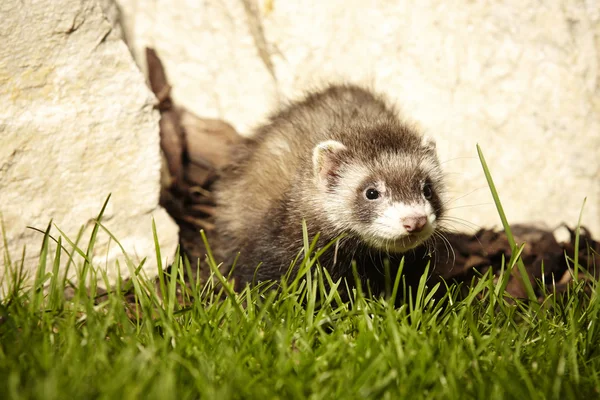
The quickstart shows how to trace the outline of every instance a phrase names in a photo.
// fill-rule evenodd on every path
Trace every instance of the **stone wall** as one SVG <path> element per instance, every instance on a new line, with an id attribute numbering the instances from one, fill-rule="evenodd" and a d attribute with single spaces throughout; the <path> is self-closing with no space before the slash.
<path id="1" fill-rule="evenodd" d="M 475 144 L 480 143 L 494 176 L 509 219 L 513 222 L 544 222 L 551 227 L 563 221 L 575 226 L 584 197 L 588 196 L 584 221 L 596 235 L 600 234 L 600 3 L 593 1 L 558 0 L 541 2 L 532 0 L 487 1 L 443 0 L 366 2 L 362 0 L 212 0 L 191 2 L 182 0 L 118 0 L 126 37 L 139 64 L 143 65 L 143 49 L 147 44 L 156 48 L 167 69 L 176 101 L 202 116 L 227 118 L 239 131 L 248 133 L 282 99 L 295 95 L 321 82 L 345 80 L 368 84 L 389 94 L 410 118 L 417 121 L 436 138 L 451 185 L 451 213 L 458 219 L 454 227 L 468 231 L 477 226 L 498 226 L 499 220 L 477 158 Z"/>
<path id="2" fill-rule="evenodd" d="M 43 235 L 26 227 L 45 229 L 51 219 L 71 240 L 75 240 L 80 228 L 85 225 L 81 247 L 85 250 L 93 222 L 107 196 L 113 193 L 103 221 L 136 261 L 148 256 L 145 268 L 149 275 L 156 274 L 151 224 L 154 217 L 165 256 L 172 256 L 178 240 L 176 226 L 158 205 L 161 158 L 159 146 L 158 113 L 152 108 L 156 100 L 149 90 L 127 47 L 95 1 L 77 0 L 48 0 L 36 2 L 17 0 L 3 0 L 0 4 L 0 138 L 0 208 L 9 252 L 15 262 L 20 259 L 23 246 L 27 246 L 25 265 L 30 274 L 35 270 Z M 117 276 L 115 260 L 121 256 L 121 249 L 101 231 L 95 249 L 95 265 L 106 269 L 110 278 Z M 6 277 L 6 265 L 0 262 L 0 280 Z M 125 263 L 121 263 L 121 275 L 129 275 Z M 0 240 L 0 253 L 5 254 L 4 240 Z M 54 227 L 51 232 L 56 238 L 61 234 Z"/>

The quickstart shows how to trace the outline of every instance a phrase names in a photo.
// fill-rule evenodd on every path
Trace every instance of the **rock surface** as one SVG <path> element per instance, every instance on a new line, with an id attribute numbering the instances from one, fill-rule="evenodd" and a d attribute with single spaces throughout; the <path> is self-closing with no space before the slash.
<path id="1" fill-rule="evenodd" d="M 151 218 L 155 219 L 164 257 L 171 257 L 178 242 L 177 227 L 163 209 L 158 207 L 161 159 L 159 145 L 158 112 L 152 109 L 156 99 L 148 88 L 126 45 L 114 31 L 96 1 L 76 0 L 48 0 L 25 4 L 19 0 L 5 0 L 0 3 L 0 36 L 2 40 L 0 51 L 0 204 L 8 249 L 14 261 L 20 259 L 23 246 L 27 246 L 25 265 L 31 276 L 36 267 L 42 235 L 26 226 L 44 229 L 51 219 L 73 242 L 83 224 L 86 228 L 79 246 L 85 250 L 93 222 L 107 196 L 112 193 L 103 222 L 125 248 L 135 262 L 148 256 L 143 269 L 150 275 L 156 274 Z M 94 264 L 102 269 L 106 268 L 109 278 L 117 277 L 116 259 L 123 257 L 120 248 L 101 230 L 95 247 Z M 6 265 L 0 262 L 0 280 L 7 276 Z M 121 276 L 129 275 L 126 264 L 121 262 Z M 60 234 L 54 226 L 51 233 L 57 238 Z M 5 253 L 4 243 L 0 240 L 0 252 Z"/>
<path id="2" fill-rule="evenodd" d="M 372 85 L 397 101 L 404 113 L 437 139 L 439 151 L 450 181 L 451 213 L 457 219 L 450 222 L 457 229 L 475 232 L 477 226 L 498 226 L 500 222 L 484 178 L 475 147 L 478 142 L 483 149 L 510 222 L 544 222 L 552 228 L 561 222 L 576 225 L 583 199 L 587 196 L 584 221 L 594 235 L 600 235 L 600 44 L 600 4 L 592 1 L 558 0 L 543 2 L 531 0 L 489 1 L 443 0 L 365 2 L 361 0 L 302 1 L 298 0 L 210 0 L 199 2 L 180 0 L 119 0 L 125 34 L 139 65 L 144 65 L 144 46 L 154 47 L 164 62 L 176 103 L 201 116 L 225 118 L 241 133 L 249 133 L 281 99 L 297 95 L 311 86 L 331 80 L 347 80 Z"/>

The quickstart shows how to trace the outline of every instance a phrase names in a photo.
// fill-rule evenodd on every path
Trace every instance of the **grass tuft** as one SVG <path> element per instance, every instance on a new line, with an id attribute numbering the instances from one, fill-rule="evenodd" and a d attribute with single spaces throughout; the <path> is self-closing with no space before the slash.
<path id="1" fill-rule="evenodd" d="M 193 265 L 177 252 L 172 260 L 165 260 L 158 244 L 160 234 L 152 224 L 158 280 L 150 280 L 142 274 L 145 259 L 137 263 L 123 251 L 123 261 L 131 277 L 127 280 L 119 279 L 105 292 L 97 282 L 108 282 L 107 269 L 116 265 L 105 265 L 91 254 L 99 235 L 105 234 L 123 250 L 121 243 L 101 222 L 103 211 L 99 213 L 87 248 L 80 249 L 83 228 L 73 241 L 57 228 L 58 238 L 51 234 L 52 225 L 41 231 L 42 243 L 33 285 L 27 286 L 24 270 L 25 255 L 2 254 L 7 281 L 0 302 L 0 392 L 5 399 L 159 398 L 164 399 L 310 398 L 317 399 L 348 398 L 397 399 L 525 398 L 529 399 L 596 398 L 600 393 L 600 302 L 596 283 L 572 282 L 567 296 L 548 292 L 542 305 L 532 308 L 532 301 L 507 298 L 505 289 L 512 270 L 521 263 L 522 247 L 512 242 L 513 256 L 501 264 L 500 274 L 494 276 L 491 269 L 474 279 L 468 287 L 450 286 L 440 300 L 436 298 L 442 284 L 430 287 L 424 274 L 417 287 L 407 288 L 402 272 L 390 277 L 384 297 L 370 296 L 367 286 L 348 291 L 351 300 L 344 302 L 340 293 L 347 283 L 334 280 L 318 262 L 320 250 L 305 228 L 303 259 L 297 258 L 299 274 L 287 276 L 280 285 L 264 283 L 234 292 L 231 280 L 222 275 L 203 232 L 199 235 L 209 251 L 207 258 Z M 77 280 L 71 283 L 59 268 L 63 260 L 77 271 Z M 491 190 L 509 236 L 510 230 L 495 189 Z M 206 282 L 199 282 L 200 268 L 212 275 Z M 402 306 L 394 307 L 396 297 L 408 293 Z M 480 151 L 482 162 L 492 188 L 493 182 Z M 50 251 L 49 242 L 55 242 L 57 251 Z M 577 272 L 579 257 L 572 264 Z M 402 263 L 399 271 L 411 267 Z"/>

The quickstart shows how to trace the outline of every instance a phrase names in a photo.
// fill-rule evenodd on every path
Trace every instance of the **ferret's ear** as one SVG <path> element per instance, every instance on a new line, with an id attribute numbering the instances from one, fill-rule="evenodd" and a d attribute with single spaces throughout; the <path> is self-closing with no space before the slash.
<path id="1" fill-rule="evenodd" d="M 313 170 L 315 178 L 321 183 L 327 186 L 331 186 L 335 181 L 338 176 L 337 172 L 342 162 L 344 153 L 347 149 L 345 145 L 337 141 L 329 140 L 320 143 L 313 149 Z"/>
<path id="2" fill-rule="evenodd" d="M 425 134 L 422 138 L 422 146 L 429 152 L 435 154 L 436 152 L 436 144 L 435 140 L 431 137 Z"/>

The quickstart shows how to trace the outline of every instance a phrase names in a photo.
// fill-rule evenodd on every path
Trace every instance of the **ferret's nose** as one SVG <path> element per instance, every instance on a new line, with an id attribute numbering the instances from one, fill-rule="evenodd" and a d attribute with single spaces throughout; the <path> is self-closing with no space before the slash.
<path id="1" fill-rule="evenodd" d="M 423 230 L 423 229 L 427 223 L 427 216 L 412 216 L 410 217 L 406 217 L 402 219 L 403 225 L 407 232 L 412 233 L 417 233 Z"/>

